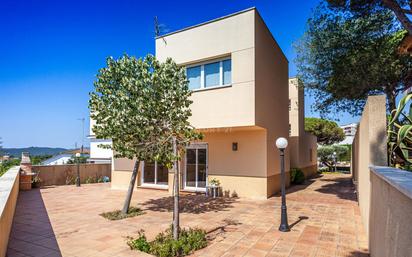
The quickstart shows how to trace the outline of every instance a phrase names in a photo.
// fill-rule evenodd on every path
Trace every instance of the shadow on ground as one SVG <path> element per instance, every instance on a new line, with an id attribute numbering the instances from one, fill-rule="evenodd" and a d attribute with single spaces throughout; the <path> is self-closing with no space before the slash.
<path id="1" fill-rule="evenodd" d="M 311 177 L 311 178 L 306 179 L 303 184 L 291 184 L 291 186 L 290 187 L 286 189 L 286 194 L 288 194 L 303 190 L 305 189 L 315 182 L 318 178 L 322 177 L 321 175 L 317 174 L 316 175 Z M 276 194 L 279 195 L 280 195 L 280 192 Z"/>
<path id="2" fill-rule="evenodd" d="M 61 252 L 59 247 L 45 206 L 39 189 L 34 189 L 30 191 L 21 191 L 19 194 L 13 221 L 12 229 L 9 240 L 7 254 L 8 257 L 19 256 L 30 256 L 34 257 L 41 256 L 54 256 L 58 257 L 62 256 Z"/>
<path id="3" fill-rule="evenodd" d="M 342 178 L 336 178 L 332 179 L 320 178 L 321 181 L 334 182 L 323 185 L 321 188 L 315 190 L 315 191 L 326 194 L 331 194 L 335 195 L 341 199 L 349 200 L 353 201 L 357 201 L 357 199 L 355 191 L 355 186 L 354 186 L 350 177 L 346 177 Z"/>
<path id="4" fill-rule="evenodd" d="M 233 207 L 233 204 L 238 200 L 235 198 L 222 197 L 216 198 L 208 197 L 204 195 L 194 195 L 190 194 L 188 195 L 181 195 L 179 203 L 180 211 L 182 213 L 200 214 L 201 213 L 213 212 L 224 211 L 228 209 Z M 148 210 L 162 212 L 169 212 L 173 211 L 174 204 L 173 197 L 172 196 L 168 197 L 164 197 L 155 199 L 151 199 L 141 204 Z"/>

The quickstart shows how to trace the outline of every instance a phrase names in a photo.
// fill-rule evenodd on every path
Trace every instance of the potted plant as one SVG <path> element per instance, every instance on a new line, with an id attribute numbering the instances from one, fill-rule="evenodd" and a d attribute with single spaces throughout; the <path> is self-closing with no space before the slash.
<path id="1" fill-rule="evenodd" d="M 209 188 L 211 192 L 208 192 L 208 194 L 212 195 L 213 198 L 217 197 L 218 195 L 219 197 L 220 191 L 220 181 L 218 179 L 214 178 L 210 180 L 209 183 L 208 190 Z"/>

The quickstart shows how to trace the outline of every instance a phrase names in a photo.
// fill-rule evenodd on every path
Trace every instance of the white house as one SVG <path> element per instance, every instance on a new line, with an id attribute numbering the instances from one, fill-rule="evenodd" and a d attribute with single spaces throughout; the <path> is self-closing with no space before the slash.
<path id="1" fill-rule="evenodd" d="M 41 165 L 62 165 L 67 164 L 70 159 L 77 153 L 81 153 L 82 152 L 81 149 L 74 149 L 76 150 L 72 150 L 60 153 L 60 154 L 55 155 L 50 158 L 46 159 L 47 160 L 42 161 Z M 89 153 L 89 149 L 83 149 L 83 154 L 88 155 Z"/>
<path id="2" fill-rule="evenodd" d="M 338 144 L 342 145 L 347 144 L 352 144 L 353 141 L 356 133 L 358 124 L 356 123 L 353 123 L 349 124 L 340 126 L 343 130 L 345 135 L 345 139 Z"/>
<path id="3" fill-rule="evenodd" d="M 111 145 L 112 141 L 109 139 L 97 139 L 94 134 L 92 130 L 92 128 L 95 122 L 91 119 L 90 120 L 90 133 L 88 137 L 90 140 L 90 157 L 88 160 L 89 163 L 110 163 L 112 162 L 113 152 L 111 149 L 100 147 L 103 145 Z"/>

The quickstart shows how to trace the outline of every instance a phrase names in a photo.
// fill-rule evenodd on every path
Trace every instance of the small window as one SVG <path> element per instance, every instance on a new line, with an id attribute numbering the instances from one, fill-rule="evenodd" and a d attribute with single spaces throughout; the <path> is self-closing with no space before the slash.
<path id="1" fill-rule="evenodd" d="M 226 59 L 224 60 L 216 61 L 195 66 L 187 67 L 186 72 L 187 78 L 189 82 L 189 89 L 194 90 L 203 88 L 214 87 L 229 85 L 232 83 L 231 63 L 231 59 Z"/>
<path id="2" fill-rule="evenodd" d="M 197 89 L 201 87 L 201 66 L 193 66 L 195 67 L 191 67 L 187 68 L 187 77 L 189 81 L 189 89 Z"/>
<path id="3" fill-rule="evenodd" d="M 216 63 L 212 63 L 204 65 L 205 81 L 205 87 L 218 86 L 220 83 L 220 66 L 219 62 L 214 62 Z"/>
<path id="4" fill-rule="evenodd" d="M 289 124 L 289 137 L 291 134 L 291 124 Z"/>
<path id="5" fill-rule="evenodd" d="M 157 162 L 153 163 L 147 162 L 143 162 L 144 164 L 142 175 L 142 180 L 143 184 L 164 185 L 168 186 L 168 171 L 167 167 L 159 164 Z"/>
<path id="6" fill-rule="evenodd" d="M 288 106 L 290 112 L 291 110 L 291 99 L 289 99 L 289 103 Z"/>
<path id="7" fill-rule="evenodd" d="M 231 60 L 229 59 L 230 60 L 225 60 L 222 62 L 223 70 L 223 83 L 224 85 L 231 84 Z"/>

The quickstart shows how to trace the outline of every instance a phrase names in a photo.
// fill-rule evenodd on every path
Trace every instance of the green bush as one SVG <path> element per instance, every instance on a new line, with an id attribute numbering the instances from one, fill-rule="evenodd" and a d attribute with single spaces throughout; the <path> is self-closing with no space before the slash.
<path id="1" fill-rule="evenodd" d="M 292 168 L 290 174 L 290 180 L 292 184 L 303 184 L 305 180 L 305 178 L 304 174 L 300 169 L 296 168 Z"/>
<path id="2" fill-rule="evenodd" d="M 136 216 L 143 215 L 144 213 L 141 209 L 136 207 L 130 206 L 128 211 L 127 214 L 122 213 L 122 211 L 121 210 L 117 210 L 109 212 L 101 213 L 100 216 L 110 220 L 118 220 L 122 219 Z"/>
<path id="3" fill-rule="evenodd" d="M 171 228 L 161 233 L 156 236 L 156 238 L 152 241 L 148 242 L 145 235 L 144 235 L 143 231 L 140 231 L 138 237 L 134 239 L 130 238 L 127 243 L 133 249 L 139 250 L 156 256 L 163 257 L 185 256 L 190 254 L 197 250 L 201 249 L 207 246 L 207 240 L 205 231 L 200 229 L 182 229 L 181 228 L 178 241 L 173 239 L 172 229 Z"/>

